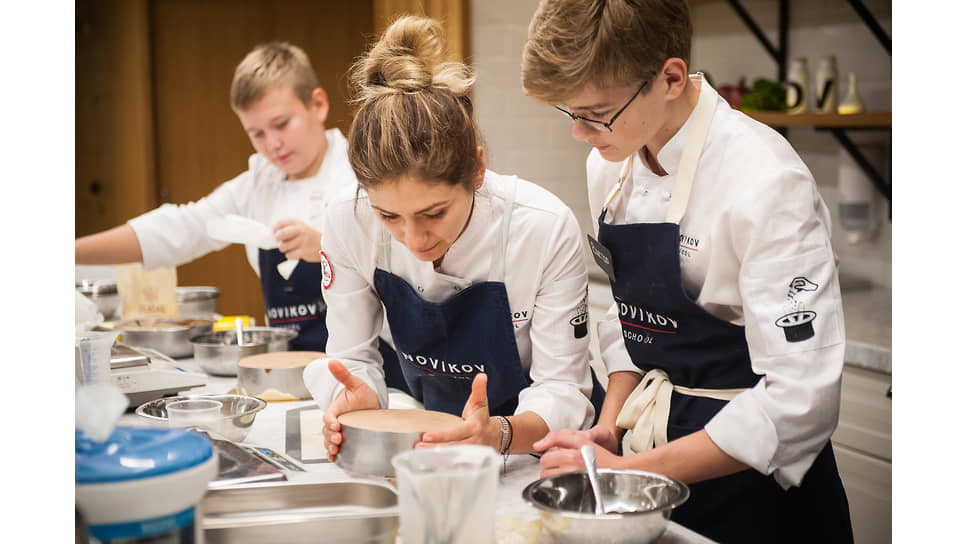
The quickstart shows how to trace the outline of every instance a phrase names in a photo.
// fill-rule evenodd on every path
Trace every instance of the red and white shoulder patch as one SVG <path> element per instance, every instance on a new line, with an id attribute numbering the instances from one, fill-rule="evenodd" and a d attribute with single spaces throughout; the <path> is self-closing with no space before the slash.
<path id="1" fill-rule="evenodd" d="M 326 254 L 321 250 L 319 253 L 321 258 L 322 280 L 321 284 L 324 290 L 330 288 L 334 279 L 334 272 Z"/>

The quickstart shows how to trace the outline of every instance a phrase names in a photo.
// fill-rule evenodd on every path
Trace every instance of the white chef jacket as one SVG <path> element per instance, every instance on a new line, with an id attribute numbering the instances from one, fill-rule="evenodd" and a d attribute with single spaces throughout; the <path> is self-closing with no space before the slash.
<path id="1" fill-rule="evenodd" d="M 321 232 L 321 217 L 314 217 L 314 206 L 318 206 L 315 215 L 320 216 L 329 198 L 342 187 L 356 187 L 357 180 L 349 164 L 346 140 L 338 129 L 330 129 L 325 132 L 328 144 L 320 169 L 315 176 L 298 180 L 286 180 L 286 173 L 271 163 L 269 159 L 257 153 L 250 156 L 247 170 L 231 180 L 225 182 L 208 195 L 194 202 L 178 205 L 167 203 L 156 209 L 128 221 L 138 237 L 143 257 L 143 266 L 148 269 L 160 266 L 177 266 L 191 261 L 211 252 L 225 248 L 229 243 L 213 239 L 207 235 L 206 225 L 209 220 L 231 214 L 243 216 L 263 223 L 270 227 L 281 219 L 293 219 L 301 221 Z M 258 246 L 246 244 L 245 250 L 250 266 L 259 274 Z"/>
<path id="2" fill-rule="evenodd" d="M 465 230 L 446 253 L 438 270 L 431 262 L 420 261 L 403 245 L 389 236 L 391 272 L 407 281 L 426 300 L 438 302 L 475 283 L 488 280 L 488 274 L 504 211 L 503 183 L 517 182 L 517 187 L 507 243 L 505 278 L 516 342 L 523 370 L 534 382 L 519 393 L 516 413 L 533 411 L 543 418 L 551 431 L 566 428 L 587 428 L 595 418 L 590 398 L 592 388 L 588 333 L 577 339 L 572 319 L 587 317 L 587 276 L 581 232 L 573 212 L 550 192 L 530 182 L 486 171 L 483 187 L 476 192 L 472 215 Z M 371 208 L 364 190 L 360 190 L 358 201 L 355 191 L 331 202 L 326 214 L 323 250 L 332 269 L 332 283 L 323 293 L 327 306 L 328 356 L 339 361 L 376 391 L 384 408 L 388 402 L 384 376 L 376 339 L 384 321 L 384 309 L 374 286 L 374 273 L 378 256 L 386 250 L 380 243 L 382 225 Z M 323 410 L 343 388 L 328 371 L 328 357 L 310 363 L 304 373 L 304 382 Z"/>
<path id="3" fill-rule="evenodd" d="M 845 347 L 842 303 L 834 253 L 830 241 L 830 215 L 807 168 L 786 140 L 770 128 L 733 109 L 720 96 L 696 173 L 690 199 L 680 226 L 680 262 L 684 291 L 702 308 L 720 319 L 745 327 L 753 371 L 766 377 L 731 401 L 704 426 L 713 441 L 728 454 L 765 474 L 773 474 L 780 486 L 798 485 L 838 423 L 841 377 Z M 644 163 L 640 152 L 634 156 L 631 175 L 609 207 L 604 221 L 613 224 L 664 222 L 691 116 L 656 156 L 668 176 L 655 175 Z M 609 373 L 621 371 L 643 372 L 633 364 L 626 350 L 615 303 L 597 327 L 603 360 Z M 606 199 L 619 178 L 623 164 L 605 161 L 593 148 L 586 162 L 590 208 L 596 225 Z M 815 336 L 802 342 L 788 342 L 776 320 L 800 308 L 816 311 Z M 800 290 L 791 298 L 791 282 L 806 277 L 808 290 Z"/>

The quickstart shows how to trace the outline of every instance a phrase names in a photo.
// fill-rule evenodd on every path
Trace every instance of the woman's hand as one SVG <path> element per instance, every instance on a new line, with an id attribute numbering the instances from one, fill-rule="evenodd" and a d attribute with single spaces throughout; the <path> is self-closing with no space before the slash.
<path id="1" fill-rule="evenodd" d="M 308 262 L 320 262 L 321 238 L 321 233 L 301 221 L 290 219 L 283 219 L 276 223 L 273 229 L 275 237 L 280 243 L 279 251 L 284 253 L 287 259 L 301 259 Z"/>
<path id="2" fill-rule="evenodd" d="M 496 449 L 500 447 L 500 424 L 497 420 L 490 417 L 486 390 L 487 380 L 486 374 L 476 374 L 472 384 L 472 390 L 463 410 L 462 415 L 464 422 L 445 430 L 423 433 L 421 441 L 415 444 L 415 448 L 425 448 L 443 445 L 464 444 L 477 444 L 490 446 Z"/>
<path id="3" fill-rule="evenodd" d="M 540 477 L 550 476 L 562 473 L 583 470 L 585 466 L 580 451 L 581 445 L 590 444 L 595 445 L 597 463 L 598 467 L 611 468 L 620 468 L 619 464 L 621 459 L 616 453 L 618 448 L 618 438 L 606 427 L 598 425 L 590 429 L 582 431 L 568 429 L 551 432 L 532 446 L 538 451 L 545 451 L 540 460 L 542 470 Z"/>
<path id="4" fill-rule="evenodd" d="M 324 437 L 324 442 L 330 462 L 334 461 L 343 440 L 340 423 L 337 418 L 343 413 L 363 409 L 380 409 L 379 397 L 364 381 L 350 373 L 342 363 L 336 360 L 330 360 L 328 366 L 331 373 L 344 387 L 325 411 L 323 431 Z"/>

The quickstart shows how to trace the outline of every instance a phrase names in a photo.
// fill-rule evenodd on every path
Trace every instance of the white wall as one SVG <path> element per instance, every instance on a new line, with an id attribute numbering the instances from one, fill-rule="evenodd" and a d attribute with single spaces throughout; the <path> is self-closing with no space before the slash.
<path id="1" fill-rule="evenodd" d="M 538 0 L 471 0 L 472 61 L 479 74 L 474 96 L 475 112 L 487 145 L 489 167 L 498 172 L 516 174 L 550 189 L 572 207 L 586 233 L 591 230 L 584 175 L 584 161 L 589 148 L 571 138 L 569 120 L 551 108 L 538 105 L 523 94 L 520 83 L 520 60 L 530 18 L 537 6 Z M 846 90 L 847 72 L 856 72 L 860 95 L 870 111 L 891 109 L 891 59 L 850 6 L 841 0 L 820 0 L 808 2 L 790 2 L 790 57 L 805 56 L 812 72 L 823 55 L 833 54 L 837 56 L 841 96 Z M 776 66 L 728 4 L 712 2 L 693 7 L 694 37 L 691 70 L 704 70 L 717 84 L 737 82 L 744 75 L 750 83 L 758 77 L 776 78 Z M 834 241 L 845 274 L 866 278 L 879 285 L 891 286 L 891 225 L 886 219 L 886 206 L 882 205 L 883 227 L 874 241 L 856 246 L 847 245 L 843 231 L 835 226 Z M 792 128 L 787 135 L 817 179 L 836 225 L 837 219 L 837 171 L 841 148 L 830 134 L 807 128 Z M 743 4 L 772 40 L 776 37 L 776 9 L 774 0 L 745 0 Z M 877 166 L 890 182 L 890 132 L 850 132 L 853 140 L 880 147 L 885 160 Z M 891 6 L 888 0 L 867 0 L 867 6 L 890 36 L 891 28 Z M 594 280 L 604 277 L 588 256 L 589 270 Z"/>
<path id="2" fill-rule="evenodd" d="M 571 138 L 571 123 L 564 115 L 550 107 L 540 105 L 524 95 L 520 81 L 520 61 L 530 19 L 538 4 L 538 0 L 471 0 L 471 48 L 473 64 L 479 77 L 474 92 L 475 113 L 486 143 L 488 166 L 497 172 L 516 175 L 549 189 L 572 207 L 584 231 L 591 232 L 592 223 L 587 202 L 584 165 L 589 146 Z M 588 256 L 589 272 L 597 274 L 598 268 Z"/>

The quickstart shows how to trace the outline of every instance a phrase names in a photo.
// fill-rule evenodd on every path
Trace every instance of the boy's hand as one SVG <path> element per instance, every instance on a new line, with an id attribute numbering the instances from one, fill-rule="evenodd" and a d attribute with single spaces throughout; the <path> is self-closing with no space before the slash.
<path id="1" fill-rule="evenodd" d="M 537 451 L 545 451 L 540 460 L 542 471 L 538 477 L 542 478 L 568 472 L 584 470 L 585 466 L 580 451 L 581 445 L 590 444 L 595 446 L 597 464 L 599 468 L 619 468 L 620 458 L 613 451 L 609 451 L 609 446 L 603 446 L 602 442 L 611 443 L 614 439 L 613 435 L 603 428 L 594 427 L 590 430 L 580 431 L 567 429 L 550 433 L 533 445 Z"/>
<path id="2" fill-rule="evenodd" d="M 273 228 L 275 237 L 280 243 L 279 250 L 284 253 L 287 259 L 301 259 L 308 262 L 320 262 L 321 238 L 321 233 L 301 221 L 290 219 L 283 219 L 276 223 Z"/>

